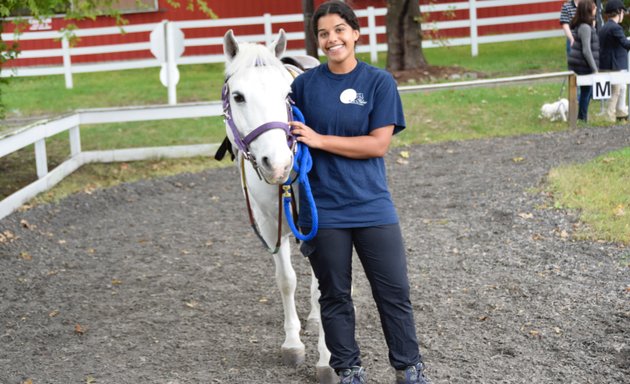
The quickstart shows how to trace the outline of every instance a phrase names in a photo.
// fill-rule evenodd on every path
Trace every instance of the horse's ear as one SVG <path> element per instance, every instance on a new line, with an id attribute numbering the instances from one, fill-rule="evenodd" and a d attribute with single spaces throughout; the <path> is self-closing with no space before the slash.
<path id="1" fill-rule="evenodd" d="M 286 49 L 287 44 L 287 40 L 285 31 L 282 29 L 280 29 L 278 35 L 278 39 L 271 44 L 270 48 L 277 58 L 281 58 L 284 54 Z"/>
<path id="2" fill-rule="evenodd" d="M 225 56 L 226 56 L 229 62 L 235 57 L 238 52 L 239 48 L 238 47 L 238 43 L 235 38 L 233 31 L 229 29 L 224 36 L 224 42 L 223 47 Z"/>

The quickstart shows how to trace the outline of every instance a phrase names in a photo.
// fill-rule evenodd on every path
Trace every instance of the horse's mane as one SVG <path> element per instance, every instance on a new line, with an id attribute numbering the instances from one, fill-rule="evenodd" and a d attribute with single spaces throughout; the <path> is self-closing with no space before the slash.
<path id="1" fill-rule="evenodd" d="M 279 68 L 283 68 L 282 62 L 265 46 L 259 44 L 249 43 L 240 43 L 239 46 L 238 53 L 233 57 L 232 61 L 227 64 L 225 70 L 225 75 L 227 79 L 235 73 L 244 68 L 268 66 L 274 66 Z"/>

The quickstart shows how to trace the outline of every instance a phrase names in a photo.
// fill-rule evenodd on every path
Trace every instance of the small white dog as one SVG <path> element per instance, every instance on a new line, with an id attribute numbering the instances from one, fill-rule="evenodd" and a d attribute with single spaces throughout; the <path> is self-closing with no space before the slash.
<path id="1" fill-rule="evenodd" d="M 553 122 L 560 120 L 566 122 L 567 120 L 569 105 L 568 101 L 565 97 L 553 103 L 545 104 L 541 107 L 541 114 L 538 118 L 544 118 L 548 119 Z"/>

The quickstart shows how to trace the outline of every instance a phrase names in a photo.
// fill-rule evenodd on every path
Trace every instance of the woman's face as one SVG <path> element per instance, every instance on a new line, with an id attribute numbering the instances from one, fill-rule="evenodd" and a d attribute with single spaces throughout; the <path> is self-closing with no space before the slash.
<path id="1" fill-rule="evenodd" d="M 328 14 L 319 18 L 317 22 L 317 37 L 319 47 L 327 57 L 329 62 L 335 64 L 341 64 L 345 62 L 349 59 L 354 59 L 354 50 L 356 42 L 360 35 L 359 31 L 353 29 L 342 17 L 337 14 Z"/>

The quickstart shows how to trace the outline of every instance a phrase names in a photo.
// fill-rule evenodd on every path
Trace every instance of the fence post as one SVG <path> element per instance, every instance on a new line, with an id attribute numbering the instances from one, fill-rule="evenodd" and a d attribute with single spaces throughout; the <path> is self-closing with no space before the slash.
<path id="1" fill-rule="evenodd" d="M 70 143 L 71 157 L 78 155 L 81 151 L 80 130 L 80 126 L 76 126 L 69 129 L 69 139 Z"/>
<path id="2" fill-rule="evenodd" d="M 577 97 L 577 78 L 575 73 L 569 75 L 568 83 L 569 85 L 568 89 L 569 95 L 569 128 L 574 129 L 577 127 L 578 104 Z"/>
<path id="3" fill-rule="evenodd" d="M 172 22 L 166 21 L 164 24 L 166 37 L 165 41 L 166 59 L 167 64 L 166 68 L 167 76 L 168 102 L 169 105 L 173 105 L 177 104 L 176 87 L 178 79 L 175 79 L 177 70 L 178 71 L 175 60 L 175 42 Z"/>
<path id="4" fill-rule="evenodd" d="M 371 63 L 373 64 L 377 63 L 378 59 L 377 43 L 376 28 L 375 8 L 373 6 L 369 6 L 367 9 L 368 14 L 367 18 L 368 22 L 369 46 Z"/>
<path id="5" fill-rule="evenodd" d="M 478 32 L 477 17 L 476 0 L 469 0 L 469 12 L 470 32 L 471 54 L 474 57 L 478 56 Z"/>
<path id="6" fill-rule="evenodd" d="M 46 146 L 45 139 L 41 139 L 35 142 L 35 150 L 36 166 L 37 174 L 38 178 L 42 178 L 48 174 L 47 159 Z"/>
<path id="7" fill-rule="evenodd" d="M 264 28 L 265 42 L 268 47 L 273 41 L 273 33 L 271 15 L 272 14 L 266 13 L 264 15 Z"/>
<path id="8" fill-rule="evenodd" d="M 66 34 L 64 34 L 61 39 L 63 59 L 65 83 L 67 89 L 73 89 L 73 81 L 71 67 L 71 61 L 70 46 L 68 38 Z"/>

